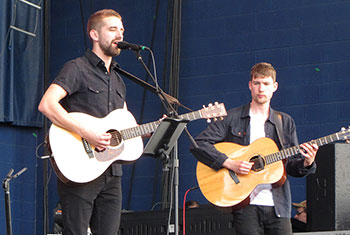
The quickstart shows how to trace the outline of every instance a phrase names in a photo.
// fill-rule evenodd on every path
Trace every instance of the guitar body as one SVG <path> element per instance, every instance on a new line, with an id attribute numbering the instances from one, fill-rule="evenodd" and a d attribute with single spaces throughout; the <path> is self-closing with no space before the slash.
<path id="1" fill-rule="evenodd" d="M 79 135 L 52 124 L 49 133 L 49 143 L 52 156 L 50 159 L 56 174 L 64 183 L 84 183 L 92 181 L 101 175 L 113 162 L 124 163 L 131 163 L 137 160 L 143 154 L 143 142 L 141 136 L 155 131 L 162 120 L 159 120 L 141 125 L 137 125 L 136 120 L 130 112 L 124 109 L 116 109 L 103 118 L 98 118 L 82 113 L 74 112 L 68 114 L 74 119 L 81 124 L 90 128 L 98 133 L 111 133 L 111 137 L 110 146 L 103 151 L 98 151 Z M 222 117 L 227 115 L 226 110 L 223 103 L 215 103 L 196 111 L 181 115 L 178 117 L 190 121 L 202 118 L 215 118 Z"/>
<path id="2" fill-rule="evenodd" d="M 251 170 L 248 175 L 237 174 L 237 176 L 239 183 L 234 182 L 229 170 L 225 168 L 216 171 L 202 163 L 198 161 L 197 168 L 197 181 L 202 192 L 208 201 L 215 205 L 222 207 L 228 207 L 239 208 L 248 203 L 249 203 L 249 196 L 258 184 L 271 184 L 280 185 L 284 183 L 285 177 L 285 169 L 282 161 L 278 161 L 271 164 L 264 164 L 264 168 L 258 171 Z M 248 161 L 259 156 L 264 160 L 264 156 L 278 151 L 278 147 L 272 139 L 266 138 L 261 138 L 247 146 L 243 146 L 229 142 L 218 143 L 214 145 L 218 151 L 226 154 L 230 159 Z"/>
<path id="3" fill-rule="evenodd" d="M 89 157 L 85 150 L 81 137 L 75 133 L 70 132 L 53 124 L 50 129 L 49 133 L 50 147 L 53 154 L 51 161 L 53 167 L 57 175 L 62 181 L 67 183 L 70 181 L 77 183 L 85 183 L 93 180 L 100 176 L 114 161 L 122 162 L 132 162 L 138 159 L 141 155 L 143 151 L 143 142 L 140 136 L 122 141 L 118 146 L 110 146 L 102 152 L 94 151 L 94 147 L 92 146 L 94 157 Z M 116 109 L 104 118 L 98 118 L 82 113 L 70 113 L 70 115 L 84 125 L 101 133 L 111 130 L 121 130 L 123 129 L 137 126 L 136 121 L 131 113 L 123 109 Z"/>

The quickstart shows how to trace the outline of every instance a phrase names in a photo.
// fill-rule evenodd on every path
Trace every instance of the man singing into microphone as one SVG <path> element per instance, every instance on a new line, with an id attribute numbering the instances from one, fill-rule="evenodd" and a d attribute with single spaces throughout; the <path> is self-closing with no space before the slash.
<path id="1" fill-rule="evenodd" d="M 104 117 L 116 109 L 126 109 L 126 86 L 116 70 L 118 64 L 111 58 L 120 54 L 120 50 L 117 46 L 118 42 L 123 41 L 124 29 L 121 16 L 114 10 L 106 9 L 95 12 L 88 20 L 87 31 L 92 43 L 92 50 L 87 50 L 85 55 L 74 60 L 67 62 L 45 93 L 39 105 L 39 110 L 56 125 L 78 134 L 99 150 L 104 150 L 110 143 L 111 137 L 110 133 L 97 133 L 72 118 L 67 112 L 82 112 L 99 118 Z M 73 185 L 64 183 L 58 180 L 58 191 L 62 207 L 63 225 L 63 235 L 86 235 L 89 226 L 93 235 L 116 235 L 119 228 L 122 197 L 121 192 L 121 181 L 122 169 L 119 164 L 113 163 L 101 176 L 91 182 Z"/>

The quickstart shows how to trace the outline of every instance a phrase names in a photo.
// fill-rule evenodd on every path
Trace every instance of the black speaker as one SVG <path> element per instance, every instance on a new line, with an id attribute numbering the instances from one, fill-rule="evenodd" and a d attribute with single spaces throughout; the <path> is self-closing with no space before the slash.
<path id="1" fill-rule="evenodd" d="M 329 231 L 346 230 L 350 229 L 350 148 L 350 144 L 340 143 L 331 144 L 320 147 L 316 157 L 317 170 L 315 174 L 309 175 L 307 178 L 307 225 L 308 231 Z"/>

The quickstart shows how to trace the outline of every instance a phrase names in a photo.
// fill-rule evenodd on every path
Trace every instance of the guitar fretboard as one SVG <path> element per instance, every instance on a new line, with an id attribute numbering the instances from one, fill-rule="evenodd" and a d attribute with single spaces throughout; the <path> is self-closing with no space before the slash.
<path id="1" fill-rule="evenodd" d="M 283 160 L 287 158 L 298 154 L 302 151 L 304 151 L 300 146 L 299 144 L 298 146 L 294 146 L 289 148 L 284 149 L 278 152 L 267 155 L 265 157 L 266 164 L 271 164 L 278 161 Z M 319 147 L 336 141 L 341 140 L 341 136 L 345 134 L 343 132 L 339 132 L 334 134 L 333 134 L 313 140 L 312 140 L 307 143 L 311 144 L 315 144 Z"/>
<path id="2" fill-rule="evenodd" d="M 153 122 L 141 125 L 126 129 L 120 131 L 120 132 L 122 136 L 123 140 L 125 140 L 133 138 L 147 134 L 154 132 L 160 123 L 162 121 L 158 120 Z M 190 121 L 202 118 L 201 112 L 199 111 L 196 111 L 192 112 L 185 114 L 179 116 L 180 119 L 185 119 Z"/>

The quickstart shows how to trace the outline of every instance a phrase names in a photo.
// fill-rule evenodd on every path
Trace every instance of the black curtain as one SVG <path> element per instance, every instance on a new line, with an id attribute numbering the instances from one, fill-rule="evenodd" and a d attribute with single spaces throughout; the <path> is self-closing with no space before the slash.
<path id="1" fill-rule="evenodd" d="M 0 122 L 12 123 L 12 125 L 25 126 L 41 127 L 43 119 L 41 114 L 37 111 L 37 107 L 42 95 L 43 87 L 43 58 L 42 21 L 43 9 L 38 9 L 42 4 L 42 0 L 31 0 L 28 5 L 25 1 L 15 0 L 9 1 L 1 1 L 0 6 L 0 76 Z"/>

